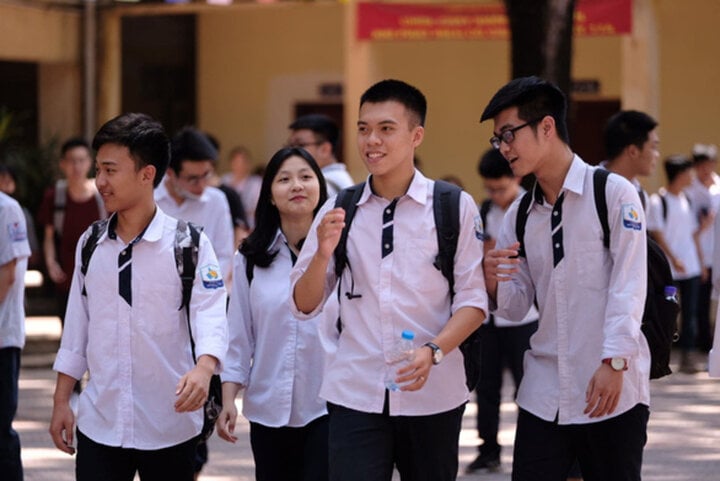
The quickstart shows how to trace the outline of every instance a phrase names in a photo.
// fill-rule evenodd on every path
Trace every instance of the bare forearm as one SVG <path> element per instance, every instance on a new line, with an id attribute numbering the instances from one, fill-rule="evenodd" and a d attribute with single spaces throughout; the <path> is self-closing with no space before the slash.
<path id="1" fill-rule="evenodd" d="M 293 293 L 293 298 L 298 310 L 306 314 L 312 312 L 323 301 L 325 281 L 329 259 L 325 259 L 316 253 L 309 264 L 305 272 L 296 283 Z"/>
<path id="2" fill-rule="evenodd" d="M 445 353 L 449 352 L 457 347 L 473 332 L 478 329 L 485 319 L 485 315 L 482 310 L 472 307 L 462 307 L 454 313 L 446 325 L 436 337 L 433 341 Z"/>

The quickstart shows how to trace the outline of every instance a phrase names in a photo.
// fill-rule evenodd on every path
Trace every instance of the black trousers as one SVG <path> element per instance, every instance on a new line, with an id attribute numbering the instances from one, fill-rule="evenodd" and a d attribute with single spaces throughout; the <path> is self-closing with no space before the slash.
<path id="1" fill-rule="evenodd" d="M 137 471 L 141 481 L 194 481 L 194 457 L 198 438 L 193 438 L 183 443 L 166 448 L 155 450 L 141 450 L 126 448 L 106 446 L 92 440 L 77 430 L 76 481 L 132 481 Z"/>
<path id="2" fill-rule="evenodd" d="M 250 438 L 255 464 L 256 481 L 326 481 L 328 477 L 328 416 L 323 416 L 302 427 L 268 427 L 254 422 L 250 422 Z"/>
<path id="3" fill-rule="evenodd" d="M 392 480 L 393 466 L 397 467 L 402 481 L 455 481 L 458 470 L 458 447 L 462 416 L 465 408 L 465 404 L 446 412 L 425 416 L 389 416 L 387 412 L 387 396 L 385 413 L 366 413 L 335 405 L 329 404 L 330 416 L 330 481 L 388 481 Z"/>
<path id="4" fill-rule="evenodd" d="M 642 456 L 647 437 L 646 431 L 649 414 L 648 406 L 638 404 L 630 410 L 617 417 L 591 424 L 563 425 L 543 420 L 522 409 L 519 413 L 516 434 L 512 477 L 512 481 L 564 481 L 574 460 L 578 459 L 584 481 L 639 481 L 641 477 Z"/>
<path id="5" fill-rule="evenodd" d="M 18 406 L 18 386 L 21 354 L 21 350 L 15 347 L 0 348 L 0 478 L 7 481 L 23 481 L 23 470 L 21 460 L 21 448 L 20 439 L 17 432 L 13 429 L 12 425 Z"/>
<path id="6" fill-rule="evenodd" d="M 481 326 L 481 376 L 476 390 L 477 408 L 477 428 L 479 437 L 485 442 L 480 446 L 480 450 L 488 450 L 497 449 L 499 445 L 497 440 L 499 427 L 502 385 L 504 368 L 508 367 L 512 375 L 516 392 L 523 375 L 523 365 L 524 353 L 529 347 L 529 339 L 539 326 L 537 321 L 523 325 L 504 327 L 496 327 L 492 316 L 490 322 Z"/>
<path id="7" fill-rule="evenodd" d="M 698 293 L 697 314 L 697 348 L 704 352 L 708 352 L 712 348 L 713 340 L 713 330 L 711 324 L 711 306 L 712 284 L 712 269 L 709 269 L 708 278 L 704 281 L 701 280 Z"/>

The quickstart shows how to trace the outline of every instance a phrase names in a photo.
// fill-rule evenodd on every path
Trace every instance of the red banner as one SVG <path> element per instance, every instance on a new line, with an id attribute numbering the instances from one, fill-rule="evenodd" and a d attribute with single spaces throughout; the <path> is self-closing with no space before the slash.
<path id="1" fill-rule="evenodd" d="M 449 5 L 379 3 L 358 3 L 357 39 L 364 40 L 501 40 L 509 38 L 509 26 L 503 4 L 491 5 L 471 5 L 465 4 Z M 631 32 L 632 24 L 632 0 L 579 0 L 576 7 L 574 22 L 574 34 L 580 36 L 603 36 L 627 34 Z"/>

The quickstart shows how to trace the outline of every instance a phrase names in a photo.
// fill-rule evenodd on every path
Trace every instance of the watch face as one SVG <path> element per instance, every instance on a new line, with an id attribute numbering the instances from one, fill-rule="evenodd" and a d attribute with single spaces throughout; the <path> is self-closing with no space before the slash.
<path id="1" fill-rule="evenodd" d="M 611 361 L 611 366 L 614 370 L 619 371 L 624 370 L 625 366 L 625 360 L 622 358 L 612 358 Z"/>
<path id="2" fill-rule="evenodd" d="M 433 358 L 434 364 L 438 364 L 442 361 L 443 355 L 442 351 L 438 349 L 439 350 L 434 350 L 433 354 Z"/>

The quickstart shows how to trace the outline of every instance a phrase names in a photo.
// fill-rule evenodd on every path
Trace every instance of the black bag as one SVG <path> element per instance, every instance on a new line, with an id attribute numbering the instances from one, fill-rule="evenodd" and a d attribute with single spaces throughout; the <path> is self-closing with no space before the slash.
<path id="1" fill-rule="evenodd" d="M 438 253 L 433 264 L 448 281 L 451 300 L 454 296 L 454 260 L 457 248 L 460 227 L 459 216 L 461 188 L 447 182 L 437 180 L 434 184 L 434 193 L 433 210 L 438 242 Z M 342 207 L 345 211 L 345 227 L 334 253 L 336 274 L 339 280 L 344 269 L 348 263 L 346 246 L 348 234 L 356 210 L 357 204 L 364 188 L 364 182 L 345 189 L 338 193 L 334 207 Z M 467 386 L 470 391 L 474 390 L 479 380 L 480 374 L 480 327 L 460 344 L 459 348 L 463 354 Z M 342 324 L 339 318 L 337 324 L 338 331 L 342 331 Z M 348 292 L 345 296 L 352 297 L 352 292 Z M 340 291 L 340 282 L 338 282 L 338 298 Z"/>
<path id="2" fill-rule="evenodd" d="M 678 304 L 667 300 L 664 293 L 664 287 L 674 285 L 669 263 L 660 246 L 647 235 L 647 292 L 642 320 L 641 329 L 647 340 L 651 356 L 650 379 L 656 379 L 672 373 L 669 366 L 672 343 L 678 340 L 677 318 L 680 308 Z M 602 169 L 596 169 L 593 174 L 594 201 L 603 232 L 603 245 L 609 249 L 610 233 L 605 192 L 609 171 Z M 521 245 L 519 252 L 521 257 L 525 257 L 524 242 L 524 231 L 532 195 L 529 190 L 520 201 L 515 229 L 517 238 Z M 640 191 L 640 198 L 644 208 L 644 195 Z"/>

